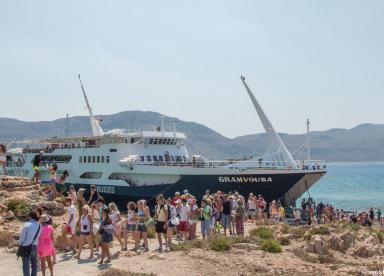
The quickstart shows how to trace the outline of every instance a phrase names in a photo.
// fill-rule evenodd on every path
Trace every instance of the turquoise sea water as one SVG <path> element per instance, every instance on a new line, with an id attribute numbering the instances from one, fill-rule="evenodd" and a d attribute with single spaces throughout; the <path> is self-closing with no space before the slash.
<path id="1" fill-rule="evenodd" d="M 367 210 L 371 207 L 384 209 L 384 163 L 331 163 L 327 165 L 327 174 L 323 177 L 309 189 L 309 193 L 316 202 L 332 203 L 337 209 L 360 211 Z M 304 193 L 303 197 L 308 197 L 308 193 Z"/>

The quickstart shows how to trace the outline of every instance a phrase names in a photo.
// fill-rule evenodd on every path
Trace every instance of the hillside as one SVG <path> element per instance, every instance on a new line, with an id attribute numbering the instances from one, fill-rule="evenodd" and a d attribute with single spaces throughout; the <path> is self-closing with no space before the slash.
<path id="1" fill-rule="evenodd" d="M 332 129 L 325 131 L 315 131 L 310 133 L 312 158 L 330 161 L 384 161 L 384 124 L 363 124 L 351 129 Z M 166 129 L 172 129 L 172 122 L 177 120 L 177 131 L 184 132 L 188 138 L 187 145 L 190 153 L 198 153 L 210 158 L 221 159 L 263 154 L 267 143 L 266 134 L 253 134 L 230 139 L 211 129 L 201 124 L 183 121 L 177 118 L 165 117 L 164 124 Z M 66 119 L 59 119 L 52 121 L 28 122 L 10 118 L 0 118 L 0 141 L 6 142 L 15 138 L 19 140 L 27 138 L 37 138 L 59 136 L 64 136 L 66 127 Z M 102 127 L 106 130 L 121 128 L 143 130 L 152 130 L 160 125 L 160 114 L 155 112 L 131 111 L 126 111 L 115 114 L 102 116 Z M 69 127 L 70 135 L 88 135 L 91 131 L 88 116 L 69 117 Z M 302 134 L 288 134 L 282 133 L 280 135 L 290 151 L 294 152 L 305 143 L 306 136 Z M 305 158 L 302 150 L 300 154 L 295 154 L 294 158 L 301 159 Z"/>

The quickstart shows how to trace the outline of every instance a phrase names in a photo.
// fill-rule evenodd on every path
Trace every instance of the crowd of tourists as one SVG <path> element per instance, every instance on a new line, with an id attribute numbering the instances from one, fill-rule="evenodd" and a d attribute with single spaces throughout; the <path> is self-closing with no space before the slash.
<path id="1" fill-rule="evenodd" d="M 66 223 L 59 227 L 59 236 L 65 245 L 65 250 L 73 254 L 74 258 L 81 259 L 85 244 L 88 244 L 88 259 L 94 260 L 94 251 L 99 252 L 99 264 L 111 263 L 110 245 L 115 238 L 118 242 L 122 251 L 132 250 L 138 252 L 149 252 L 148 237 L 148 231 L 154 229 L 158 242 L 157 252 L 167 252 L 171 250 L 173 241 L 183 241 L 197 239 L 197 228 L 200 223 L 201 236 L 203 240 L 217 234 L 230 235 L 244 235 L 244 222 L 248 220 L 254 223 L 263 223 L 267 220 L 284 221 L 287 217 L 285 208 L 277 201 L 266 202 L 262 195 L 255 195 L 251 193 L 246 197 L 235 191 L 226 193 L 221 191 L 211 193 L 208 189 L 200 201 L 187 190 L 175 193 L 173 197 L 166 197 L 160 193 L 156 198 L 155 206 L 152 211 L 144 198 L 135 202 L 128 202 L 126 206 L 127 212 L 122 214 L 114 202 L 106 203 L 103 197 L 99 195 L 96 186 L 91 185 L 86 199 L 84 187 L 77 190 L 71 185 L 67 190 L 63 184 L 69 172 L 64 171 L 57 180 L 57 167 L 54 163 L 49 169 L 51 176 L 49 185 L 46 190 L 48 199 L 52 200 L 57 197 L 64 197 L 68 215 Z M 44 276 L 48 267 L 51 276 L 56 259 L 53 235 L 52 217 L 47 213 L 47 209 L 42 206 L 35 212 L 31 212 L 20 234 L 18 255 L 22 258 L 24 275 L 36 275 L 38 264 Z M 372 207 L 368 214 L 364 212 L 359 214 L 353 213 L 349 214 L 342 210 L 334 209 L 332 205 L 315 202 L 311 198 L 302 200 L 300 208 L 292 207 L 292 215 L 295 224 L 317 224 L 341 221 L 370 226 L 374 219 L 374 212 Z M 39 183 L 39 155 L 36 155 L 34 182 Z M 377 210 L 378 221 L 383 225 L 381 211 Z M 128 239 L 132 239 L 133 247 L 128 249 Z"/>
<path id="2" fill-rule="evenodd" d="M 301 206 L 298 208 L 293 207 L 293 213 L 295 220 L 296 224 L 301 224 L 302 221 L 306 221 L 308 225 L 315 224 L 325 224 L 338 221 L 341 222 L 371 227 L 375 221 L 379 224 L 381 229 L 384 229 L 384 217 L 382 217 L 382 213 L 380 208 L 376 209 L 376 216 L 375 211 L 372 207 L 367 211 L 359 212 L 349 212 L 342 209 L 336 209 L 330 204 L 325 204 L 321 202 L 317 203 L 311 198 L 305 199 L 304 197 L 301 201 Z"/>
<path id="3" fill-rule="evenodd" d="M 99 253 L 99 264 L 111 262 L 110 244 L 115 238 L 118 242 L 122 251 L 130 250 L 138 252 L 146 252 L 150 250 L 148 243 L 148 233 L 150 229 L 154 229 L 158 242 L 157 252 L 167 252 L 171 250 L 173 241 L 183 241 L 197 239 L 197 226 L 200 224 L 201 236 L 203 240 L 219 233 L 226 235 L 244 235 L 244 222 L 248 219 L 253 222 L 258 221 L 263 221 L 269 217 L 281 221 L 285 215 L 284 208 L 274 201 L 268 206 L 265 200 L 261 195 L 255 196 L 251 193 L 247 198 L 237 192 L 226 193 L 219 191 L 213 194 L 207 190 L 200 201 L 186 190 L 181 193 L 177 191 L 173 197 L 166 198 L 161 194 L 156 197 L 156 205 L 151 211 L 145 199 L 134 202 L 127 202 L 127 212 L 122 214 L 115 203 L 111 202 L 107 205 L 103 197 L 99 195 L 95 186 L 91 186 L 87 198 L 84 197 L 86 190 L 82 188 L 77 191 L 72 185 L 68 190 L 64 192 L 67 215 L 66 223 L 58 227 L 59 237 L 64 242 L 66 251 L 73 254 L 74 258 L 81 259 L 87 243 L 88 259 L 93 260 L 95 251 Z M 53 236 L 52 217 L 48 215 L 46 207 L 41 207 L 35 212 L 31 212 L 21 232 L 19 242 L 21 248 L 31 246 L 27 255 L 22 252 L 18 255 L 22 258 L 24 275 L 35 275 L 39 264 L 44 276 L 47 268 L 53 276 L 53 269 L 56 259 Z M 132 239 L 132 249 L 128 247 L 128 239 Z"/>

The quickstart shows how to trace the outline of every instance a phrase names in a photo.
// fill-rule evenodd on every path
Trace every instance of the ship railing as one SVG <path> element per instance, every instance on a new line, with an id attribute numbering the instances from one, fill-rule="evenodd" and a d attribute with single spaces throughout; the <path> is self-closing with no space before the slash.
<path id="1" fill-rule="evenodd" d="M 68 161 L 44 161 L 40 163 L 40 167 L 42 168 L 46 167 L 47 168 L 51 166 L 55 163 L 58 165 L 61 164 L 66 164 L 71 163 Z M 6 167 L 13 168 L 20 168 L 24 166 L 25 165 L 25 161 L 7 161 L 6 163 Z M 31 165 L 32 167 L 32 164 Z"/>
<path id="2" fill-rule="evenodd" d="M 149 166 L 172 167 L 183 167 L 206 168 L 225 168 L 242 170 L 253 169 L 265 169 L 298 170 L 325 170 L 326 166 L 324 161 L 318 160 L 309 160 L 305 162 L 299 161 L 296 162 L 297 167 L 293 167 L 290 162 L 276 161 L 270 161 L 248 160 L 224 160 L 222 161 L 199 161 L 191 162 L 193 161 L 179 162 L 163 161 L 149 162 L 145 161 L 125 162 L 121 162 L 120 165 L 135 166 Z"/>
<path id="3" fill-rule="evenodd" d="M 296 163 L 299 169 L 302 170 L 326 170 L 326 164 L 324 160 L 296 160 Z"/>
<path id="4" fill-rule="evenodd" d="M 23 167 L 25 163 L 25 161 L 7 161 L 6 163 L 6 167 Z"/>
<path id="5" fill-rule="evenodd" d="M 56 150 L 65 149 L 69 149 L 69 150 L 73 149 L 88 148 L 99 148 L 99 145 L 79 144 L 74 145 L 70 144 L 71 145 L 63 145 L 46 147 L 36 148 L 23 148 L 22 153 L 27 154 L 31 153 L 34 154 L 38 154 L 41 152 L 43 152 L 43 154 L 49 153 L 53 153 Z"/>

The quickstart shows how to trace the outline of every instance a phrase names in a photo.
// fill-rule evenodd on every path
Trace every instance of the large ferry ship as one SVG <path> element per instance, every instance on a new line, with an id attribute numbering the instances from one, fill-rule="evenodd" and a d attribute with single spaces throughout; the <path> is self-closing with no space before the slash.
<path id="1" fill-rule="evenodd" d="M 206 190 L 215 191 L 220 190 L 225 192 L 236 191 L 244 195 L 251 193 L 262 194 L 267 201 L 280 200 L 283 205 L 289 205 L 299 197 L 327 172 L 324 162 L 307 160 L 295 161 L 278 135 L 242 76 L 241 80 L 260 118 L 270 142 L 270 151 L 264 156 L 243 160 L 210 161 L 199 155 L 190 155 L 186 147 L 186 136 L 175 129 L 166 132 L 162 126 L 154 131 L 137 131 L 131 132 L 120 129 L 104 132 L 100 125 L 100 121 L 94 116 L 79 76 L 82 92 L 88 108 L 92 130 L 92 136 L 51 138 L 23 142 L 24 146 L 11 148 L 7 153 L 6 169 L 9 175 L 32 177 L 34 173 L 32 169 L 32 160 L 38 154 L 42 155 L 40 173 L 42 182 L 49 182 L 49 172 L 48 167 L 54 163 L 58 164 L 58 174 L 66 170 L 70 173 L 64 182 L 67 187 L 71 185 L 88 189 L 90 185 L 95 185 L 99 193 L 108 200 L 114 200 L 122 205 L 131 200 L 145 199 L 152 201 L 157 194 L 162 193 L 170 197 L 177 191 L 187 190 L 200 199 Z"/>

